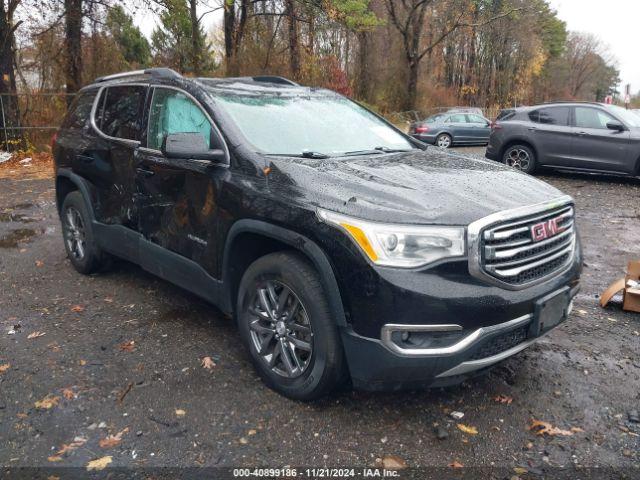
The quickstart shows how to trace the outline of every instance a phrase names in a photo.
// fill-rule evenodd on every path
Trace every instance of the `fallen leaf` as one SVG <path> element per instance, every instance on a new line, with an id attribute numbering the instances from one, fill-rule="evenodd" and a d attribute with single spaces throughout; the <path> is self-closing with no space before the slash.
<path id="1" fill-rule="evenodd" d="M 36 260 L 35 264 L 37 268 L 38 267 L 42 267 L 44 266 L 44 262 L 40 260 Z"/>
<path id="2" fill-rule="evenodd" d="M 62 460 L 62 456 L 69 452 L 73 451 L 82 446 L 87 442 L 87 439 L 83 437 L 75 437 L 72 443 L 67 444 L 63 444 L 61 448 L 52 456 L 48 457 L 48 461 L 53 462 L 57 462 Z"/>
<path id="3" fill-rule="evenodd" d="M 114 298 L 109 296 L 104 298 L 104 301 L 108 303 L 112 303 L 114 299 L 112 299 Z"/>
<path id="4" fill-rule="evenodd" d="M 257 434 L 257 430 L 253 429 L 251 429 L 246 433 L 250 436 L 256 435 Z"/>
<path id="5" fill-rule="evenodd" d="M 464 466 L 464 465 L 456 460 L 449 464 L 449 467 L 454 468 L 463 468 Z"/>
<path id="6" fill-rule="evenodd" d="M 201 364 L 202 367 L 209 370 L 213 370 L 213 369 L 216 365 L 216 364 L 211 357 L 207 356 L 202 359 Z"/>
<path id="7" fill-rule="evenodd" d="M 131 340 L 130 341 L 124 342 L 119 345 L 119 349 L 122 351 L 130 352 L 134 350 L 135 346 L 135 341 Z"/>
<path id="8" fill-rule="evenodd" d="M 248 444 L 248 440 L 244 437 L 242 437 L 239 439 L 239 443 L 243 445 L 244 445 Z"/>
<path id="9" fill-rule="evenodd" d="M 376 464 L 377 468 L 383 468 L 387 470 L 399 470 L 406 469 L 408 466 L 405 460 L 398 456 L 394 455 L 386 455 L 381 458 L 377 459 Z"/>
<path id="10" fill-rule="evenodd" d="M 529 430 L 534 431 L 538 435 L 561 436 L 572 436 L 574 433 L 573 429 L 571 430 L 563 430 L 553 426 L 552 424 L 548 422 L 540 421 L 533 419 L 531 425 L 529 426 Z M 580 428 L 579 431 L 583 431 Z"/>
<path id="11" fill-rule="evenodd" d="M 472 426 L 468 426 L 464 424 L 458 423 L 457 428 L 463 432 L 472 435 L 476 435 L 478 434 L 478 430 L 474 427 Z"/>
<path id="12" fill-rule="evenodd" d="M 182 416 L 186 415 L 186 411 L 182 409 L 176 409 L 175 412 L 176 416 Z"/>
<path id="13" fill-rule="evenodd" d="M 33 339 L 41 337 L 47 334 L 45 332 L 35 331 L 28 335 L 27 339 Z"/>
<path id="14" fill-rule="evenodd" d="M 528 473 L 528 470 L 526 468 L 520 467 L 514 467 L 514 472 L 519 475 L 524 475 L 522 474 Z"/>
<path id="15" fill-rule="evenodd" d="M 46 396 L 40 401 L 36 401 L 34 405 L 35 405 L 36 408 L 41 409 L 50 409 L 57 405 L 60 401 L 60 397 L 51 395 L 50 394 Z"/>
<path id="16" fill-rule="evenodd" d="M 498 403 L 510 405 L 513 401 L 513 398 L 509 396 L 503 395 L 499 395 L 493 398 L 494 401 Z"/>
<path id="17" fill-rule="evenodd" d="M 17 413 L 16 416 L 21 419 L 24 419 L 28 417 L 28 414 L 24 413 Z"/>
<path id="18" fill-rule="evenodd" d="M 69 388 L 65 388 L 64 390 L 63 388 L 62 394 L 65 399 L 70 400 L 77 398 L 77 394 L 71 389 Z"/>
<path id="19" fill-rule="evenodd" d="M 0 374 L 5 372 L 12 366 L 9 364 L 2 364 L 4 365 L 0 365 Z"/>
<path id="20" fill-rule="evenodd" d="M 88 462 L 86 467 L 87 471 L 93 471 L 91 470 L 99 471 L 103 470 L 108 465 L 112 462 L 112 456 L 107 456 Z"/>
<path id="21" fill-rule="evenodd" d="M 82 360 L 82 359 L 78 361 L 78 364 L 81 366 L 85 366 L 87 362 L 85 361 L 87 360 Z"/>
<path id="22" fill-rule="evenodd" d="M 73 305 L 75 306 L 71 307 L 71 311 L 77 313 L 83 312 L 85 309 L 85 307 L 81 305 Z"/>
<path id="23" fill-rule="evenodd" d="M 99 446 L 102 448 L 111 448 L 118 445 L 122 440 L 122 436 L 130 430 L 127 426 L 126 428 L 114 435 L 109 435 L 105 438 L 99 441 Z"/>

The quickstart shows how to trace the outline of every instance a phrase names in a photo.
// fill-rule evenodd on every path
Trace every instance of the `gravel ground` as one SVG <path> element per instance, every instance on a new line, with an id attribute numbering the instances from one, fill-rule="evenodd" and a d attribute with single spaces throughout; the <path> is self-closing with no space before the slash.
<path id="1" fill-rule="evenodd" d="M 203 301 L 122 261 L 108 273 L 87 277 L 77 274 L 66 259 L 54 206 L 54 190 L 51 179 L 27 178 L 19 173 L 0 178 L 0 467 L 86 467 L 92 460 L 110 458 L 110 467 L 331 466 L 372 467 L 383 458 L 413 467 L 501 467 L 504 476 L 558 478 L 560 466 L 573 473 L 585 468 L 630 469 L 639 465 L 640 425 L 629 418 L 640 408 L 639 379 L 640 316 L 622 311 L 618 303 L 602 310 L 597 297 L 611 281 L 623 275 L 627 261 L 638 257 L 638 181 L 555 173 L 540 177 L 576 198 L 578 223 L 585 248 L 586 263 L 582 288 L 570 319 L 540 342 L 485 375 L 454 388 L 387 394 L 343 392 L 316 403 L 300 403 L 284 399 L 263 386 L 253 371 L 231 321 Z M 551 423 L 554 435 L 538 435 L 528 429 L 533 419 Z M 216 362 L 210 370 L 200 366 L 204 356 Z M 459 149 L 462 154 L 482 155 L 482 149 Z M 451 418 L 452 410 L 465 413 L 461 421 Z"/>

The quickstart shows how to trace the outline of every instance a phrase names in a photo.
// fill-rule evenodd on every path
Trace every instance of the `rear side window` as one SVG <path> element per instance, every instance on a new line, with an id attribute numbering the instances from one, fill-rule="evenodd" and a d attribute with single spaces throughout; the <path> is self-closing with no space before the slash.
<path id="1" fill-rule="evenodd" d="M 505 121 L 510 119 L 514 117 L 517 111 L 509 109 L 505 109 L 500 111 L 496 119 L 498 121 L 500 120 Z"/>
<path id="2" fill-rule="evenodd" d="M 569 107 L 551 107 L 549 108 L 542 108 L 529 113 L 529 117 L 533 122 L 550 125 L 563 126 L 569 126 L 569 114 L 570 110 Z"/>
<path id="3" fill-rule="evenodd" d="M 467 118 L 465 114 L 454 114 L 456 115 L 451 115 L 447 121 L 449 123 L 467 123 Z"/>
<path id="4" fill-rule="evenodd" d="M 87 125 L 97 92 L 93 91 L 91 92 L 84 92 L 77 95 L 71 105 L 70 105 L 68 113 L 62 125 L 62 128 L 73 129 L 82 129 Z"/>
<path id="5" fill-rule="evenodd" d="M 468 118 L 471 123 L 475 123 L 486 124 L 487 122 L 484 118 L 478 115 L 472 114 L 467 115 Z"/>
<path id="6" fill-rule="evenodd" d="M 96 123 L 99 129 L 106 135 L 112 137 L 130 140 L 139 140 L 141 135 L 142 123 L 142 114 L 146 91 L 146 87 L 142 86 L 118 86 L 114 87 L 109 87 L 104 90 L 99 100 L 99 106 L 96 116 Z"/>
<path id="7" fill-rule="evenodd" d="M 213 131 L 212 126 L 207 117 L 199 106 L 184 93 L 171 89 L 155 88 L 153 96 L 148 126 L 147 147 L 153 149 L 160 150 L 165 137 L 169 134 L 180 133 L 199 133 L 203 136 L 208 147 L 211 149 Z"/>

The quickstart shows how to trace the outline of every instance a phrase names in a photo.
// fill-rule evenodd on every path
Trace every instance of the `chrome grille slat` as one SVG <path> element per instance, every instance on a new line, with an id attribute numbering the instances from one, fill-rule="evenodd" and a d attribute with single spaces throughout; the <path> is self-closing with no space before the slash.
<path id="1" fill-rule="evenodd" d="M 479 271 L 503 285 L 518 288 L 542 281 L 555 275 L 566 268 L 572 260 L 576 242 L 576 233 L 573 205 L 568 201 L 563 204 L 555 204 L 527 212 L 519 217 L 506 215 L 492 223 L 487 222 L 477 233 Z M 541 232 L 543 237 L 538 241 L 534 240 L 534 236 Z M 538 225 L 544 222 L 544 226 Z M 536 227 L 535 233 L 532 228 Z M 545 234 L 550 236 L 544 238 Z"/>
<path id="2" fill-rule="evenodd" d="M 524 252 L 546 246 L 559 240 L 566 237 L 573 237 L 574 235 L 573 222 L 571 226 L 566 230 L 555 236 L 543 241 L 535 243 L 531 243 L 531 240 L 525 240 L 518 242 L 521 245 L 526 245 L 515 248 L 508 248 L 514 246 L 511 244 L 502 244 L 496 247 L 490 246 L 485 247 L 485 258 L 489 260 L 496 260 L 505 258 L 509 258 Z"/>
<path id="3" fill-rule="evenodd" d="M 527 232 L 529 225 L 537 223 L 547 218 L 551 218 L 557 216 L 561 221 L 569 218 L 573 218 L 574 214 L 572 206 L 557 211 L 543 214 L 524 220 L 515 221 L 501 225 L 498 227 L 486 230 L 483 235 L 484 239 L 489 241 L 498 240 L 505 240 L 516 234 Z M 518 226 L 524 224 L 524 226 L 518 227 Z"/>
<path id="4" fill-rule="evenodd" d="M 501 270 L 498 268 L 494 268 L 494 266 L 488 266 L 487 269 L 500 276 L 504 278 L 511 277 L 518 275 L 528 270 L 536 268 L 559 258 L 568 253 L 572 252 L 574 247 L 572 239 L 571 245 L 549 257 L 544 258 L 535 262 L 524 265 L 520 267 L 516 267 L 508 270 Z"/>

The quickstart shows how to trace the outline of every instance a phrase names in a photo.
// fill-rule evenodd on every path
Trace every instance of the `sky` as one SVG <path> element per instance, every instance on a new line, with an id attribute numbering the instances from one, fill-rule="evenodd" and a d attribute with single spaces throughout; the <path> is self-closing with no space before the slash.
<path id="1" fill-rule="evenodd" d="M 624 93 L 624 85 L 630 82 L 632 92 L 640 92 L 640 56 L 638 50 L 638 30 L 640 18 L 640 0 L 550 0 L 550 4 L 558 13 L 559 18 L 566 22 L 568 30 L 593 33 L 604 43 L 608 46 L 610 52 L 616 60 L 622 82 L 620 89 Z"/>
<path id="2" fill-rule="evenodd" d="M 630 82 L 632 92 L 640 92 L 640 56 L 638 52 L 638 29 L 640 25 L 640 0 L 548 0 L 552 8 L 556 10 L 560 18 L 567 23 L 567 30 L 592 33 L 601 39 L 617 62 L 622 82 L 620 89 L 622 93 L 625 85 Z M 137 15 L 136 22 L 145 35 L 150 36 L 155 24 L 155 18 L 150 13 Z M 204 23 L 207 32 L 215 23 L 221 23 L 221 11 L 205 15 Z"/>

